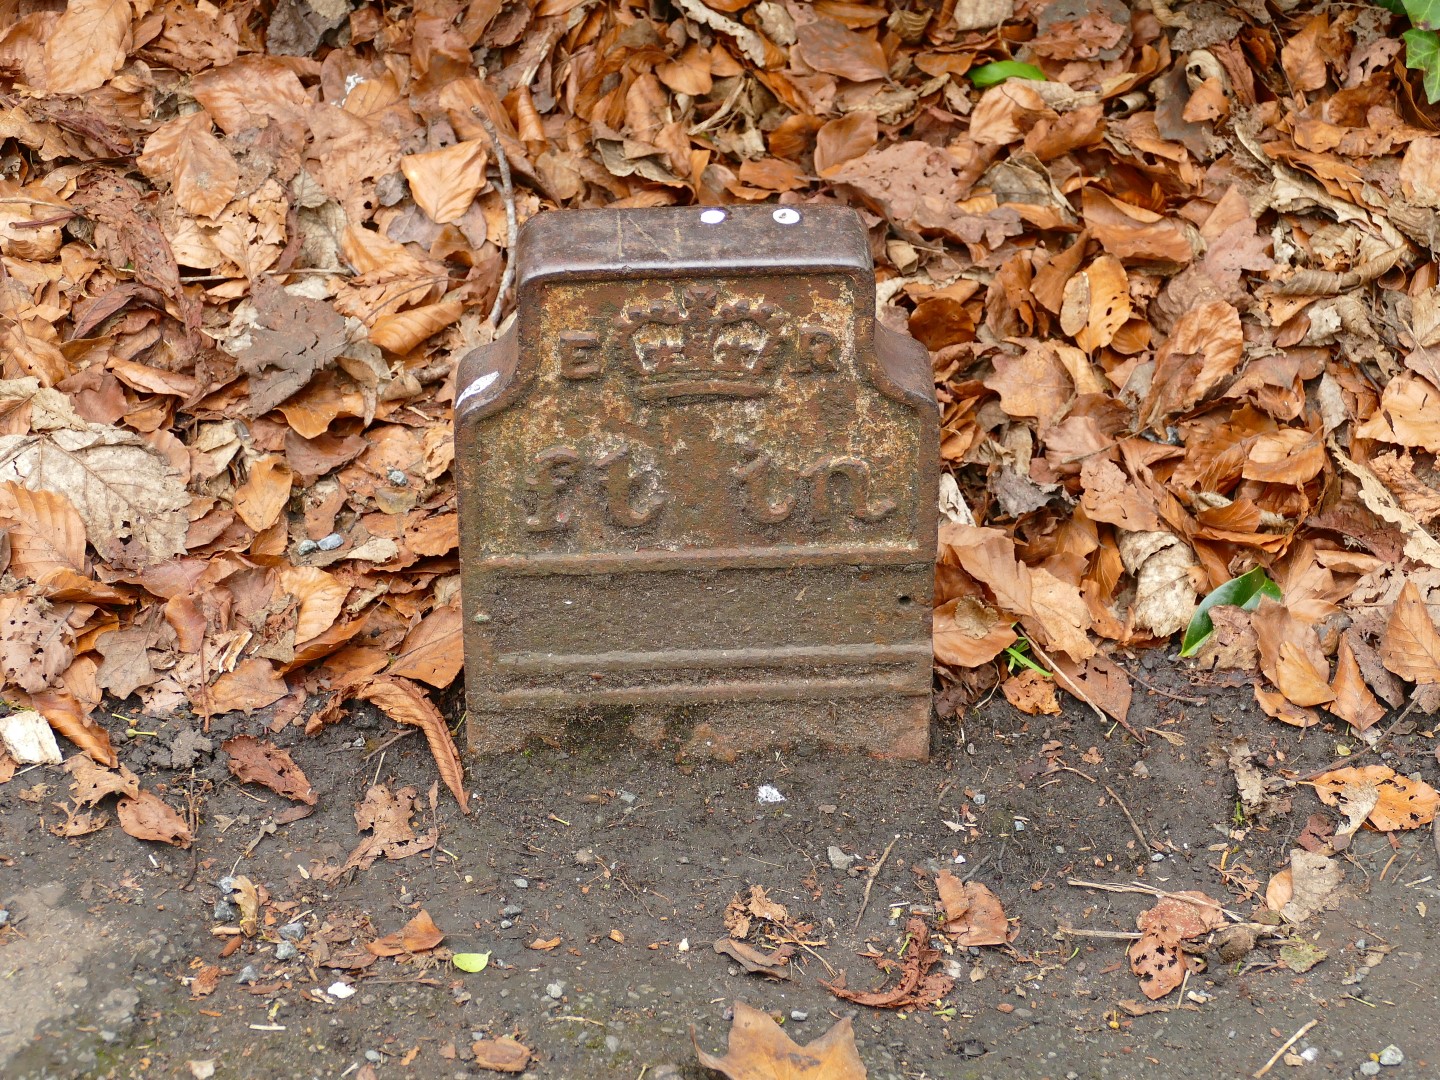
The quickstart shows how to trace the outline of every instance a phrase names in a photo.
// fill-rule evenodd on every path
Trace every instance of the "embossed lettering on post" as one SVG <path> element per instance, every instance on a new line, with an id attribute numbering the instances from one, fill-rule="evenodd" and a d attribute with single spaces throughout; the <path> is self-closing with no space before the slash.
<path id="1" fill-rule="evenodd" d="M 555 734 L 579 716 L 608 716 L 648 734 L 691 743 L 807 738 L 913 757 L 927 752 L 930 682 L 929 605 L 934 550 L 937 422 L 927 353 L 920 346 L 877 325 L 867 236 L 853 212 L 804 206 L 793 223 L 761 207 L 736 207 L 712 224 L 694 208 L 554 213 L 527 224 L 518 253 L 518 319 L 505 338 L 464 358 L 456 389 L 470 743 L 483 751 L 513 746 L 528 735 Z"/>

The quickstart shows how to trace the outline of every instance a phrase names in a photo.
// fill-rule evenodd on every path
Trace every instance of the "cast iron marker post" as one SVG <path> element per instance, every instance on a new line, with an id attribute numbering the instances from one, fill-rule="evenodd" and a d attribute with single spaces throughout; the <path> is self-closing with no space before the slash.
<path id="1" fill-rule="evenodd" d="M 877 323 L 869 241 L 857 215 L 844 207 L 748 207 L 570 211 L 539 215 L 523 227 L 517 251 L 517 319 L 504 336 L 461 360 L 455 404 L 469 746 L 480 753 L 517 749 L 530 736 L 555 737 L 573 729 L 603 740 L 680 741 L 691 753 L 724 753 L 808 741 L 913 759 L 928 753 L 931 679 L 930 617 L 936 535 L 938 416 L 926 349 Z"/>

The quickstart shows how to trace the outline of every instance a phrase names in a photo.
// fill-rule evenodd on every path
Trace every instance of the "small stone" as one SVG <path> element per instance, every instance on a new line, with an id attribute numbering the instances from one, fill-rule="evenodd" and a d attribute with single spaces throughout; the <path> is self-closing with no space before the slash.
<path id="1" fill-rule="evenodd" d="M 1026 830 L 1026 823 L 1019 819 L 1015 819 L 1013 823 L 1014 832 L 1021 832 Z"/>
<path id="2" fill-rule="evenodd" d="M 773 785 L 763 784 L 758 787 L 756 792 L 757 802 L 764 804 L 778 804 L 786 801 L 786 797 Z"/>
<path id="3" fill-rule="evenodd" d="M 296 549 L 297 556 L 303 557 L 309 555 L 318 550 L 318 545 L 316 541 L 309 539 L 305 539 L 298 543 Z"/>
<path id="4" fill-rule="evenodd" d="M 514 924 L 512 920 L 508 919 L 502 919 L 498 924 L 500 929 L 507 929 L 512 928 Z"/>
<path id="5" fill-rule="evenodd" d="M 1151 861 L 1156 863 L 1164 861 L 1165 857 L 1165 854 L 1161 852 L 1152 852 L 1150 856 Z"/>
<path id="6" fill-rule="evenodd" d="M 1142 761 L 1137 761 L 1130 771 L 1132 776 L 1143 779 L 1149 778 L 1150 774 L 1147 765 Z"/>
<path id="7" fill-rule="evenodd" d="M 804 1010 L 799 1010 L 798 1009 L 790 1011 L 790 1020 L 797 1022 L 803 1022 L 808 1020 L 809 1013 Z"/>
<path id="8" fill-rule="evenodd" d="M 833 814 L 837 812 L 838 808 L 835 804 L 820 804 L 817 808 L 820 813 L 827 814 Z"/>
<path id="9" fill-rule="evenodd" d="M 523 889 L 529 889 L 529 880 L 523 877 L 518 877 L 513 879 L 513 883 L 516 888 Z"/>
<path id="10" fill-rule="evenodd" d="M 1401 1064 L 1405 1060 L 1403 1052 L 1395 1044 L 1389 1044 L 1381 1052 L 1379 1056 L 1379 1064 L 1386 1066 L 1396 1066 Z"/>
<path id="11" fill-rule="evenodd" d="M 634 793 L 627 790 L 622 789 L 617 792 L 619 799 L 628 805 L 633 805 L 637 800 L 638 796 Z"/>
<path id="12" fill-rule="evenodd" d="M 246 985 L 258 982 L 259 974 L 255 966 L 247 964 L 237 975 L 235 981 L 239 984 Z"/>
<path id="13" fill-rule="evenodd" d="M 220 899 L 215 903 L 212 913 L 213 919 L 218 922 L 232 922 L 239 918 L 239 909 L 228 900 Z"/>
<path id="14" fill-rule="evenodd" d="M 546 995 L 554 1000 L 558 1000 L 563 997 L 566 986 L 565 981 L 555 981 L 546 985 Z"/>
<path id="15" fill-rule="evenodd" d="M 983 793 L 977 793 L 974 797 L 973 802 L 974 800 L 975 805 L 985 805 L 988 797 Z"/>
<path id="16" fill-rule="evenodd" d="M 276 959 L 280 961 L 284 961 L 292 959 L 298 955 L 298 950 L 294 943 L 287 940 L 283 940 L 276 945 L 274 954 Z"/>
<path id="17" fill-rule="evenodd" d="M 846 854 L 839 846 L 831 845 L 827 849 L 827 857 L 832 868 L 841 871 L 848 870 L 855 861 L 857 856 Z"/>
<path id="18" fill-rule="evenodd" d="M 1366 1076 L 1377 1076 L 1381 1070 L 1379 1063 L 1373 1060 L 1367 1060 L 1360 1065 L 1359 1070 L 1360 1074 Z"/>
<path id="19" fill-rule="evenodd" d="M 343 537 L 338 533 L 333 532 L 316 542 L 316 546 L 318 550 L 326 552 L 336 550 L 342 546 L 344 542 Z"/>
<path id="20" fill-rule="evenodd" d="M 387 478 L 392 485 L 399 487 L 405 487 L 408 483 L 408 478 L 405 472 L 399 469 L 392 468 L 387 471 Z"/>
<path id="21" fill-rule="evenodd" d="M 582 848 L 575 853 L 574 858 L 576 865 L 583 867 L 588 867 L 596 865 L 599 861 L 598 857 L 592 849 L 588 848 Z"/>
<path id="22" fill-rule="evenodd" d="M 8 910 L 0 907 L 0 928 L 2 928 L 8 924 L 10 918 L 10 914 Z"/>
<path id="23" fill-rule="evenodd" d="M 372 1049 L 364 1051 L 364 1055 L 367 1060 L 373 1063 L 380 1063 L 383 1059 L 383 1055 L 377 1051 Z"/>
<path id="24" fill-rule="evenodd" d="M 502 915 L 512 918 L 518 917 L 523 914 L 523 907 L 516 904 L 507 904 L 502 910 Z"/>
<path id="25" fill-rule="evenodd" d="M 297 921 L 293 921 L 280 927 L 278 932 L 280 936 L 291 941 L 298 941 L 302 939 L 305 933 L 303 924 Z"/>
<path id="26" fill-rule="evenodd" d="M 604 1041 L 606 1049 L 609 1053 L 614 1054 L 619 1051 L 621 1043 L 618 1036 L 612 1034 L 606 1036 Z"/>

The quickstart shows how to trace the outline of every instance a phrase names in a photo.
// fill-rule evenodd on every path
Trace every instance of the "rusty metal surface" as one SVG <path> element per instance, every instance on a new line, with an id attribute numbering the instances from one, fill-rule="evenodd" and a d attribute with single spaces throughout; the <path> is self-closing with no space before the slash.
<path id="1" fill-rule="evenodd" d="M 627 727 L 645 739 L 677 738 L 716 753 L 805 739 L 913 758 L 927 753 L 931 679 L 930 616 L 939 434 L 927 351 L 876 323 L 868 239 L 855 213 L 837 207 L 556 211 L 527 223 L 517 250 L 517 320 L 500 340 L 463 358 L 457 382 L 456 429 L 470 746 L 481 752 L 502 750 L 582 723 L 592 729 Z"/>

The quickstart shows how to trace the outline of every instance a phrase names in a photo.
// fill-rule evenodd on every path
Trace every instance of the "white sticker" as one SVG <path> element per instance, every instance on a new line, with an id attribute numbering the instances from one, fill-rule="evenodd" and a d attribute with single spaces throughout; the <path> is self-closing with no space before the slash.
<path id="1" fill-rule="evenodd" d="M 472 397 L 482 392 L 494 383 L 499 377 L 499 372 L 491 372 L 477 378 L 464 390 L 454 404 L 457 409 Z"/>

